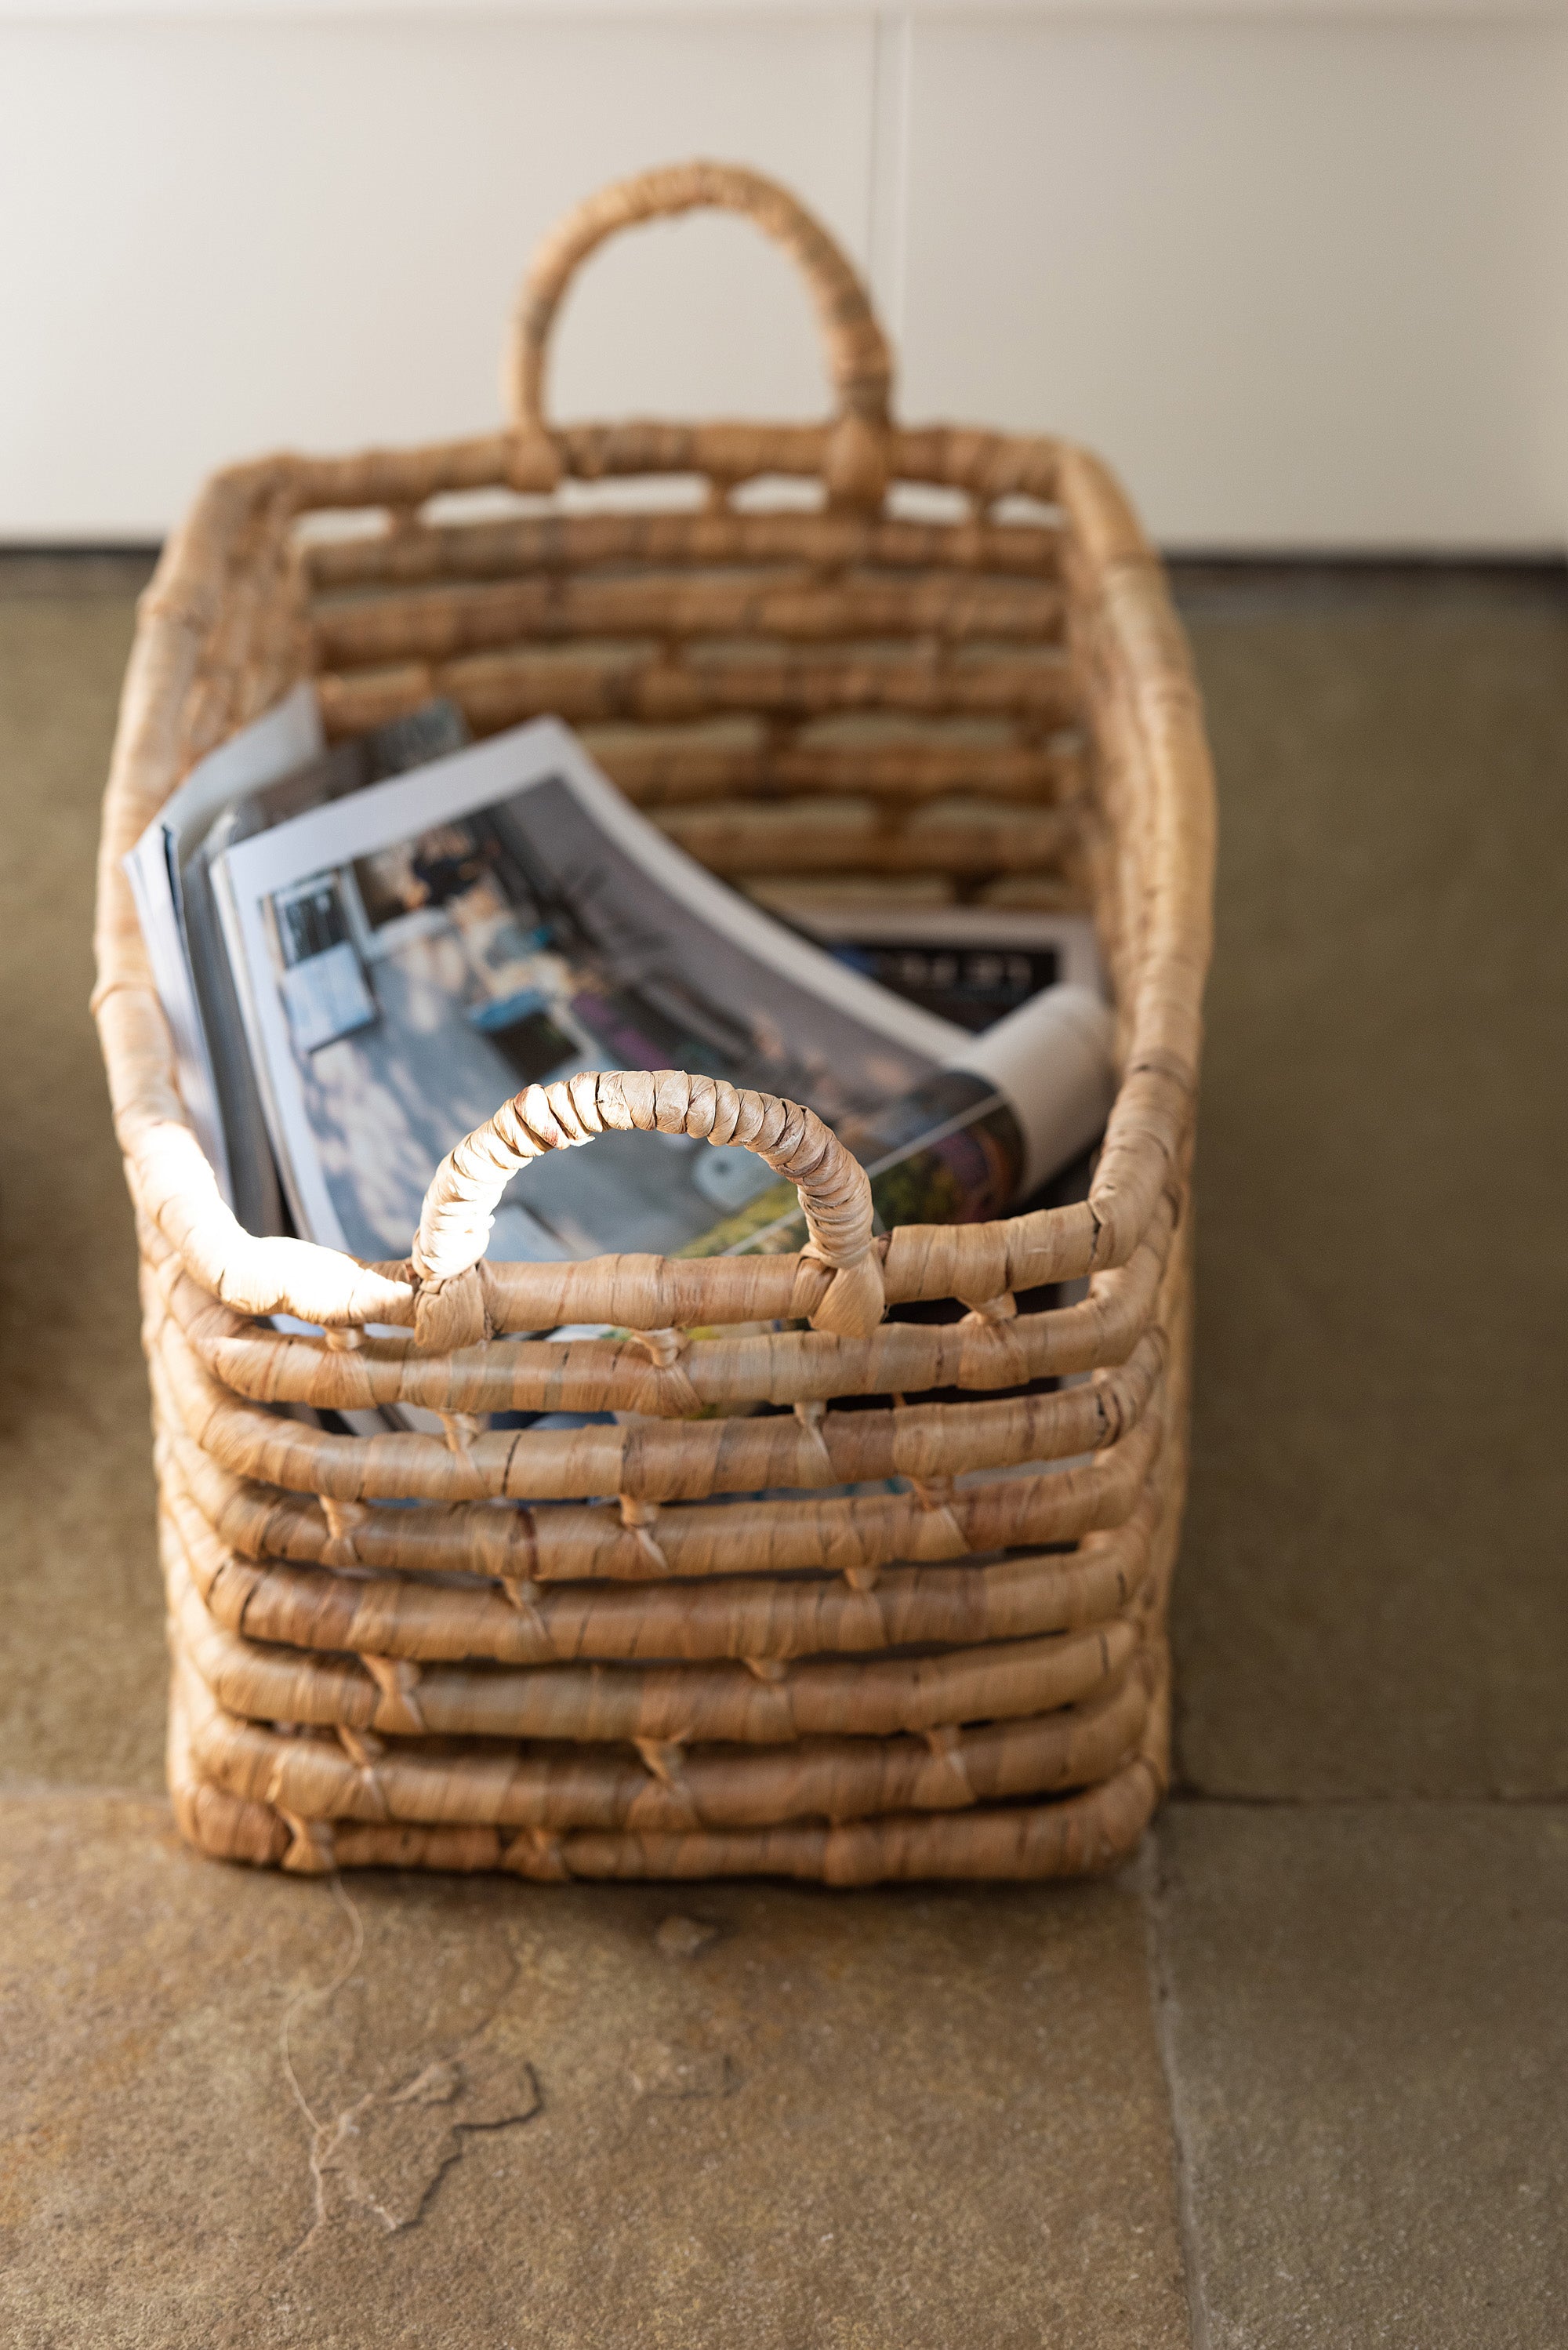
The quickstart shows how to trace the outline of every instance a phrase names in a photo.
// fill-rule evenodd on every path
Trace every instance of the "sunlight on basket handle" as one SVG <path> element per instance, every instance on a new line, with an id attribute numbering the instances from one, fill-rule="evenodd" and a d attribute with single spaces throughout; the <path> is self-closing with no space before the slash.
<path id="1" fill-rule="evenodd" d="M 869 1181 L 861 1166 L 815 1113 L 787 1100 L 681 1072 L 590 1072 L 520 1093 L 459 1144 L 439 1167 L 423 1203 L 411 1263 L 421 1281 L 434 1286 L 462 1274 L 483 1256 L 500 1194 L 515 1172 L 546 1152 L 587 1142 L 605 1130 L 659 1131 L 750 1149 L 779 1176 L 795 1184 L 810 1237 L 803 1253 L 832 1268 L 834 1276 L 812 1321 L 815 1326 L 844 1336 L 866 1336 L 880 1323 L 884 1308 L 882 1262 L 871 1246 L 873 1214 Z"/>
<path id="2" fill-rule="evenodd" d="M 535 254 L 513 322 L 504 369 L 504 394 L 514 426 L 525 434 L 545 434 L 545 379 L 549 340 L 557 307 L 578 266 L 605 239 L 628 226 L 706 207 L 733 211 L 750 219 L 789 254 L 801 270 L 817 311 L 836 395 L 837 422 L 824 471 L 831 491 L 844 498 L 878 499 L 885 485 L 892 367 L 889 349 L 859 276 L 837 243 L 786 189 L 744 166 L 698 161 L 654 169 L 611 184 L 580 204 L 549 233 Z"/>

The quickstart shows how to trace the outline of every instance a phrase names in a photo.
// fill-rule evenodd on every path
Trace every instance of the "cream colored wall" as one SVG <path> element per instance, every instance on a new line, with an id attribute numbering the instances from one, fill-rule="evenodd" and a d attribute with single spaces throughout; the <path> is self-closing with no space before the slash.
<path id="1" fill-rule="evenodd" d="M 494 419 L 500 325 L 528 247 L 562 207 L 607 176 L 697 151 L 749 161 L 792 182 L 868 267 L 901 348 L 904 411 L 1068 431 L 1106 449 L 1167 542 L 1195 546 L 1558 547 L 1568 515 L 1568 32 L 1560 10 L 1397 5 L 1321 11 L 1298 0 L 1132 5 L 774 9 L 754 0 L 696 10 L 386 5 L 328 0 L 286 14 L 196 0 L 166 16 L 123 0 L 0 1 L 0 541 L 111 540 L 161 533 L 212 463 L 282 442 L 320 448 L 482 428 Z M 557 410 L 809 412 L 821 397 L 807 312 L 782 262 L 736 224 L 705 220 L 627 240 L 596 263 L 567 312 L 556 379 Z"/>

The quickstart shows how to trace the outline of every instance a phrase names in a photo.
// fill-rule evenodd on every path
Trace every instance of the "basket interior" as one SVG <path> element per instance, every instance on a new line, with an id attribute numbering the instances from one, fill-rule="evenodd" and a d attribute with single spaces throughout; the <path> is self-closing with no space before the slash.
<path id="1" fill-rule="evenodd" d="M 686 475 L 571 486 L 552 501 L 515 499 L 510 514 L 403 515 L 393 528 L 306 541 L 310 655 L 331 731 L 356 733 L 439 692 L 452 696 L 480 734 L 548 712 L 575 725 L 613 781 L 699 861 L 785 914 L 820 900 L 1063 909 L 1091 903 L 1083 848 L 1090 749 L 1068 641 L 1060 515 L 1042 500 L 1014 496 L 987 505 L 942 484 L 898 484 L 877 517 L 826 512 L 821 484 L 777 476 L 728 493 Z"/>

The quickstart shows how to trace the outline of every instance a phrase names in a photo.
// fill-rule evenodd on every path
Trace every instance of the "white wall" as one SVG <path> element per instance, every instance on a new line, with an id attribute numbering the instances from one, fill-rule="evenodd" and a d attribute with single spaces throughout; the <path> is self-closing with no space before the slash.
<path id="1" fill-rule="evenodd" d="M 127 0 L 0 1 L 0 541 L 109 540 L 159 536 L 211 464 L 283 442 L 322 449 L 483 429 L 494 421 L 501 323 L 530 245 L 561 209 L 605 178 L 698 151 L 751 161 L 792 182 L 868 267 L 902 352 L 902 410 L 1067 432 L 1099 443 L 1123 471 L 1157 533 L 1177 546 L 1560 547 L 1568 520 L 1568 24 L 1559 10 L 1402 2 L 1328 10 L 1301 0 L 914 9 L 630 6 L 623 13 L 324 0 L 286 12 L 196 0 L 165 15 Z M 738 224 L 703 220 L 625 240 L 595 262 L 565 317 L 556 411 L 811 413 L 822 399 L 807 309 L 781 259 Z"/>

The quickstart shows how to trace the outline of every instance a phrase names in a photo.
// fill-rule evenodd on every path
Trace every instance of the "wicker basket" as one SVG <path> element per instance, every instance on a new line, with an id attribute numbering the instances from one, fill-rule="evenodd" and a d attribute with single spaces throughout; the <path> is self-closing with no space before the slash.
<path id="1" fill-rule="evenodd" d="M 1198 702 L 1157 558 L 1096 459 L 1055 441 L 891 422 L 888 348 L 845 256 L 785 192 L 742 169 L 692 163 L 612 187 L 572 215 L 536 258 L 512 343 L 510 431 L 408 452 L 258 461 L 210 480 L 143 598 L 107 800 L 99 889 L 98 1017 L 139 1225 L 174 1663 L 170 1778 L 183 1832 L 207 1853 L 309 1872 L 373 1862 L 568 1878 L 772 1872 L 846 1885 L 894 1877 L 1041 1877 L 1104 1868 L 1134 1846 L 1165 1783 L 1168 1719 L 1165 1603 L 1182 1500 L 1190 1273 L 1186 1208 L 1210 896 L 1212 788 Z M 866 1178 L 828 1131 L 800 1108 L 686 1075 L 590 1076 L 517 1097 L 440 1170 L 409 1262 L 376 1265 L 238 1227 L 189 1128 L 119 858 L 187 768 L 308 672 L 335 733 L 359 730 L 444 691 L 483 732 L 551 712 L 577 725 L 626 791 L 714 868 L 776 893 L 826 875 L 995 904 L 1092 902 L 1118 1002 L 1120 1087 L 1089 1201 L 990 1224 L 873 1232 Z M 820 311 L 838 405 L 826 425 L 546 425 L 541 405 L 546 337 L 573 270 L 614 229 L 708 203 L 743 213 L 794 255 Z M 560 1266 L 483 1263 L 487 1206 L 519 1165 L 612 1125 L 742 1141 L 798 1183 L 812 1237 L 800 1256 L 690 1262 L 625 1256 Z M 445 1432 L 353 1438 L 269 1408 L 391 1402 L 433 1409 Z M 680 512 L 573 493 L 572 483 L 696 475 L 702 500 Z M 484 1431 L 481 1415 L 544 1407 L 623 1415 L 572 1433 Z M 431 515 L 438 494 L 502 488 L 520 494 L 501 519 Z M 319 509 L 379 511 L 383 527 L 330 539 L 299 523 Z M 587 1322 L 635 1334 L 589 1342 L 497 1336 Z M 285 1313 L 323 1328 L 321 1339 L 282 1335 L 263 1318 Z M 830 1490 L 869 1478 L 898 1481 L 870 1498 Z M 1088 1278 L 1076 1304 L 1038 1294 Z"/>

